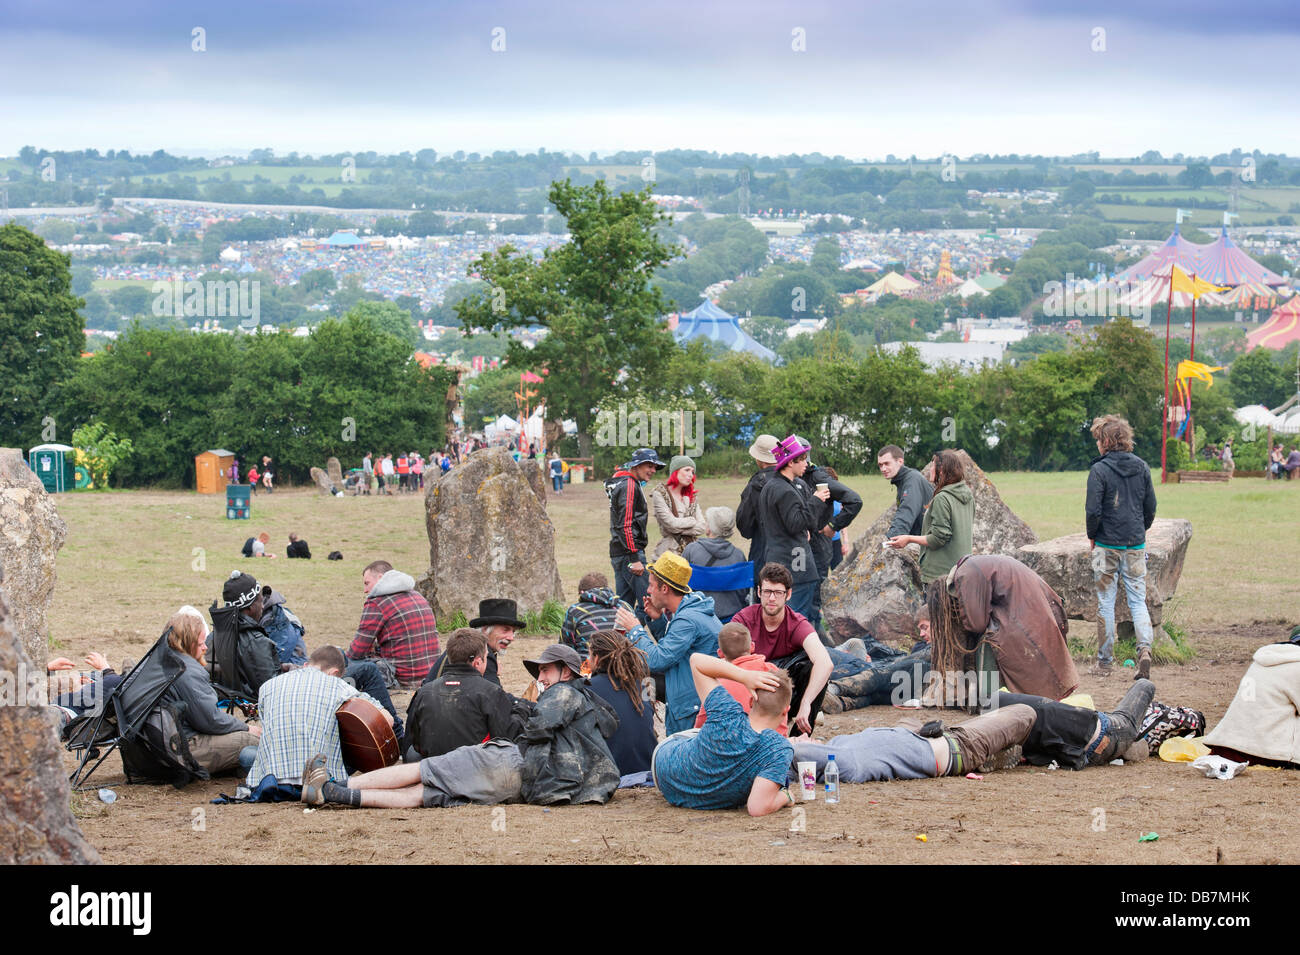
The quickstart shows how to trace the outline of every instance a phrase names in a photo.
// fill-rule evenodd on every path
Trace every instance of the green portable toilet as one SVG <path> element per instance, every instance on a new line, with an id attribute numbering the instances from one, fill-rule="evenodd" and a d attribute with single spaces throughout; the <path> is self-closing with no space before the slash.
<path id="1" fill-rule="evenodd" d="M 28 462 L 30 468 L 41 481 L 48 493 L 64 492 L 75 487 L 73 448 L 63 444 L 46 444 L 30 448 Z"/>

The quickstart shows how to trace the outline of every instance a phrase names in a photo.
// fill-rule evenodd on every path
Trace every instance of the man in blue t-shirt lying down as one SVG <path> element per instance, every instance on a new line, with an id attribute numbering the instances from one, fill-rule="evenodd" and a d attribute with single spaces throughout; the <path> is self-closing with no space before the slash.
<path id="1" fill-rule="evenodd" d="M 1039 697 L 1001 693 L 998 709 L 950 728 L 937 720 L 917 728 L 914 720 L 903 726 L 870 728 L 821 743 L 802 737 L 793 740 L 795 762 L 816 762 L 819 779 L 831 753 L 835 755 L 841 782 L 854 783 L 947 776 L 1011 768 L 1023 759 L 1036 766 L 1056 762 L 1059 766 L 1074 769 L 1106 764 L 1117 758 L 1145 758 L 1147 745 L 1141 738 L 1141 724 L 1156 690 L 1150 681 L 1138 680 L 1112 712 L 1100 712 Z"/>
<path id="2" fill-rule="evenodd" d="M 728 809 L 745 806 L 751 816 L 765 816 L 795 802 L 785 787 L 793 753 L 791 742 L 776 729 L 787 719 L 792 693 L 791 677 L 784 670 L 750 672 L 714 656 L 696 653 L 689 658 L 696 691 L 708 715 L 703 727 L 674 734 L 658 745 L 651 760 L 655 783 L 671 805 L 696 809 Z M 719 682 L 722 678 L 745 686 L 754 696 L 749 715 Z"/>

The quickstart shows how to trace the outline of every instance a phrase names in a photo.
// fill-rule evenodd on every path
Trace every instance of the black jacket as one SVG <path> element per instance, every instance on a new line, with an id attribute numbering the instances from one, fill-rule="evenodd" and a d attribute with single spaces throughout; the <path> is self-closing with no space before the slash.
<path id="1" fill-rule="evenodd" d="M 522 731 L 531 707 L 526 701 L 517 700 L 499 686 L 483 678 L 472 666 L 447 664 L 441 677 L 421 686 L 412 699 L 407 712 L 405 745 L 413 747 L 423 758 L 437 756 L 462 746 L 478 744 L 494 738 L 514 740 Z"/>
<path id="2" fill-rule="evenodd" d="M 1150 528 L 1156 514 L 1156 498 L 1149 467 L 1142 459 L 1130 452 L 1111 451 L 1092 462 L 1088 478 L 1085 510 L 1087 537 L 1097 543 L 1121 547 L 1132 547 L 1145 543 L 1145 531 Z"/>
<path id="3" fill-rule="evenodd" d="M 604 482 L 605 491 L 610 502 L 610 538 L 609 551 L 611 558 L 626 557 L 633 561 L 645 562 L 645 551 L 648 540 L 647 532 L 648 510 L 647 503 L 635 477 L 627 470 L 619 470 Z"/>
<path id="4" fill-rule="evenodd" d="M 311 553 L 307 542 L 301 539 L 289 543 L 286 550 L 286 558 L 292 558 L 311 559 Z"/>
<path id="5" fill-rule="evenodd" d="M 812 502 L 817 515 L 818 524 L 812 535 L 813 549 L 820 577 L 825 580 L 828 576 L 833 552 L 832 540 L 821 533 L 821 529 L 830 524 L 837 532 L 842 531 L 856 518 L 862 507 L 862 499 L 855 491 L 832 477 L 824 468 L 812 466 L 805 473 L 805 482 L 814 488 L 821 483 L 827 483 L 831 496 L 824 504 L 814 497 Z M 841 510 L 838 515 L 834 514 L 833 504 L 836 500 L 841 503 Z"/>
<path id="6" fill-rule="evenodd" d="M 763 488 L 775 472 L 773 466 L 765 466 L 752 475 L 742 492 L 739 506 L 735 513 L 736 527 L 740 534 L 751 541 L 748 559 L 755 563 L 755 582 L 764 560 L 765 542 L 760 511 L 761 496 Z"/>
<path id="7" fill-rule="evenodd" d="M 450 665 L 447 661 L 445 649 L 435 660 L 421 684 L 424 685 L 430 683 L 444 675 Z M 499 687 L 501 686 L 498 670 L 497 652 L 489 650 L 487 656 L 487 665 L 482 676 L 489 682 Z"/>
<path id="8" fill-rule="evenodd" d="M 902 535 L 920 535 L 925 509 L 934 494 L 933 487 L 920 471 L 906 466 L 902 466 L 891 482 L 897 488 L 896 501 L 898 508 L 888 531 L 890 537 Z"/>
<path id="9" fill-rule="evenodd" d="M 764 530 L 765 544 L 764 562 L 773 562 L 782 564 L 791 570 L 796 586 L 820 580 L 809 534 L 819 528 L 817 508 L 821 503 L 812 496 L 810 489 L 803 479 L 797 478 L 790 480 L 776 472 L 763 488 L 760 503 L 760 519 Z"/>

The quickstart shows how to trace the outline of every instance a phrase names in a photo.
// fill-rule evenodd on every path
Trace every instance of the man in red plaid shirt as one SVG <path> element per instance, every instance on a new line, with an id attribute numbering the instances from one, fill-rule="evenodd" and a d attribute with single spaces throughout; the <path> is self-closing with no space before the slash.
<path id="1" fill-rule="evenodd" d="M 439 654 L 439 644 L 435 617 L 426 599 L 414 589 L 414 579 L 407 574 L 394 570 L 389 562 L 380 560 L 370 564 L 362 571 L 363 585 L 367 597 L 357 631 L 346 655 L 352 660 L 373 659 L 391 680 L 404 686 L 418 686 Z"/>

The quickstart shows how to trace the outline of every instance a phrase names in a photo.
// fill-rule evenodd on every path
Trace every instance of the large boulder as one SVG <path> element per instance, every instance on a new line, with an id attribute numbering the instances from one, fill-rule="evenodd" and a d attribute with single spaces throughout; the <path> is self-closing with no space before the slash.
<path id="1" fill-rule="evenodd" d="M 55 559 L 67 536 L 67 526 L 59 516 L 53 499 L 16 449 L 0 448 L 0 577 L 9 596 L 13 628 L 28 658 L 42 668 L 48 657 L 48 630 L 46 615 L 52 602 L 55 583 Z"/>
<path id="2" fill-rule="evenodd" d="M 878 546 L 872 554 L 860 553 L 852 568 L 833 574 L 824 591 L 822 611 L 828 635 L 834 644 L 869 633 L 882 642 L 910 642 L 916 635 L 915 617 L 924 602 L 919 566 L 915 558 L 908 552 Z"/>
<path id="3" fill-rule="evenodd" d="M 1086 534 L 1078 533 L 1021 547 L 1014 556 L 1037 573 L 1064 599 L 1067 617 L 1097 622 L 1097 600 L 1093 581 L 1092 554 Z M 1146 534 L 1147 565 L 1146 602 L 1154 626 L 1162 621 L 1163 604 L 1174 594 L 1181 575 L 1187 548 L 1192 535 L 1192 523 L 1184 519 L 1156 519 Z M 1116 602 L 1116 623 L 1132 620 L 1121 586 L 1121 591 Z"/>
<path id="4" fill-rule="evenodd" d="M 341 465 L 337 457 L 331 456 L 327 459 L 326 466 L 326 472 L 331 482 L 338 486 L 342 486 L 344 480 Z"/>
<path id="5" fill-rule="evenodd" d="M 868 632 L 880 640 L 905 640 L 915 635 L 914 617 L 922 602 L 919 570 L 914 559 L 920 552 L 913 544 L 901 553 L 883 547 L 897 506 L 891 505 L 858 537 L 843 563 L 831 574 L 823 589 L 823 614 L 829 636 L 837 643 Z M 973 553 L 1015 556 L 1020 548 L 1037 540 L 1033 530 L 1006 505 L 994 485 L 964 449 L 958 451 L 966 470 L 965 480 L 974 495 Z M 921 472 L 929 479 L 933 479 L 932 462 Z"/>
<path id="6" fill-rule="evenodd" d="M 39 663 L 26 654 L 15 625 L 17 621 L 5 595 L 9 581 L 0 577 L 0 865 L 26 864 L 95 863 L 100 860 L 94 848 L 86 841 L 71 813 L 69 786 L 61 758 L 56 729 L 55 711 L 47 705 L 43 638 Z"/>
<path id="7" fill-rule="evenodd" d="M 516 600 L 520 610 L 540 610 L 547 599 L 563 600 L 563 592 L 555 557 L 555 531 L 543 505 L 544 489 L 540 495 L 534 490 L 531 472 L 538 470 L 529 462 L 516 462 L 507 449 L 482 449 L 429 485 L 425 492 L 426 523 L 430 544 L 430 569 L 416 584 L 440 619 L 449 619 L 458 609 L 473 618 L 481 599 L 508 598 Z"/>
<path id="8" fill-rule="evenodd" d="M 341 487 L 336 485 L 327 472 L 317 467 L 310 468 L 310 474 L 320 493 L 324 494 L 337 496 L 342 494 Z"/>

